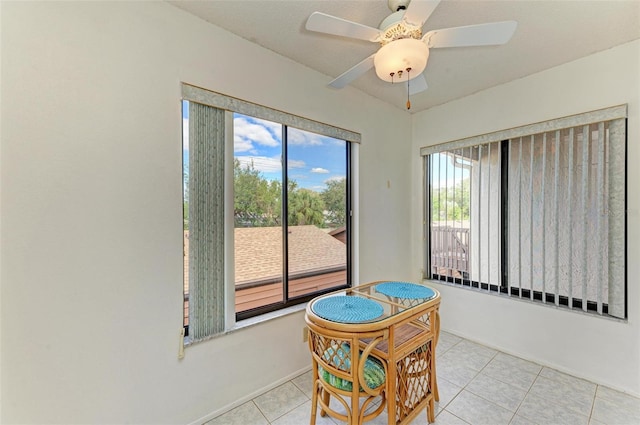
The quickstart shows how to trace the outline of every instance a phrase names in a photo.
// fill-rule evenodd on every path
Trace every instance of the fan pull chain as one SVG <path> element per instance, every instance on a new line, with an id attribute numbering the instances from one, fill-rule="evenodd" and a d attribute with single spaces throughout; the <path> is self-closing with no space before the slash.
<path id="1" fill-rule="evenodd" d="M 395 74 L 396 73 L 392 72 L 390 74 L 391 80 L 392 85 L 394 83 L 393 78 Z"/>
<path id="2" fill-rule="evenodd" d="M 407 109 L 408 111 L 411 107 L 410 98 L 410 73 L 411 69 L 410 67 L 406 69 L 407 73 L 407 104 L 406 102 Z"/>

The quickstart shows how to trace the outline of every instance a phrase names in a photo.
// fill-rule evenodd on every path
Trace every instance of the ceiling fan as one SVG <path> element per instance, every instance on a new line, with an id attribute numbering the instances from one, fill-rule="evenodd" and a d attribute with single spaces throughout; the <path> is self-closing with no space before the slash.
<path id="1" fill-rule="evenodd" d="M 387 82 L 411 82 L 408 90 L 409 96 L 427 89 L 427 83 L 423 72 L 426 67 L 430 48 L 439 48 L 498 45 L 507 43 L 515 32 L 517 21 L 507 21 L 434 30 L 430 31 L 423 35 L 422 27 L 438 5 L 441 0 L 388 0 L 388 5 L 393 13 L 383 20 L 378 29 L 368 26 L 319 12 L 314 12 L 308 19 L 306 25 L 307 30 L 364 40 L 381 44 L 379 50 L 339 76 L 328 84 L 335 88 L 342 88 L 350 83 L 373 67 L 378 77 Z M 408 100 L 406 108 L 411 108 Z"/>

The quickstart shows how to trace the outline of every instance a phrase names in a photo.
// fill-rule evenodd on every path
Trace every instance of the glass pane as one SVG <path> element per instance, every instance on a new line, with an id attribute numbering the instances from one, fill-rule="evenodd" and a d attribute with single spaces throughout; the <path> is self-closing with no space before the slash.
<path id="1" fill-rule="evenodd" d="M 189 113 L 189 101 L 182 101 L 182 143 L 183 147 L 182 151 L 183 173 L 183 322 L 184 326 L 188 326 L 189 311 L 188 307 L 189 291 L 189 276 L 188 272 L 189 268 Z"/>
<path id="2" fill-rule="evenodd" d="M 347 284 L 347 178 L 347 142 L 296 129 L 289 128 L 287 141 L 288 211 L 288 294 L 291 298 L 342 285 Z"/>
<path id="3" fill-rule="evenodd" d="M 470 172 L 472 161 L 470 149 L 461 149 L 456 151 L 441 152 L 430 156 L 431 212 L 431 271 L 434 277 L 448 277 L 460 279 L 468 279 L 470 271 L 469 253 L 470 245 L 470 217 L 471 199 Z"/>
<path id="4" fill-rule="evenodd" d="M 234 118 L 234 231 L 236 312 L 239 312 L 275 303 L 283 302 L 283 239 L 281 207 L 282 203 L 282 170 L 281 166 L 282 150 L 282 125 L 275 123 L 235 113 Z"/>

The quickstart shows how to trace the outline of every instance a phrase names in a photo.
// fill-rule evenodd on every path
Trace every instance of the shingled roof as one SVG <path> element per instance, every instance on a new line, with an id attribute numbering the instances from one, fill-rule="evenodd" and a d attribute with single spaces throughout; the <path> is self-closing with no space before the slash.
<path id="1" fill-rule="evenodd" d="M 235 228 L 235 256 L 236 308 L 237 312 L 277 302 L 282 299 L 282 227 Z M 346 247 L 344 243 L 345 228 L 329 232 L 308 224 L 308 226 L 293 226 L 288 228 L 289 256 L 289 295 L 295 297 L 343 285 L 346 281 Z M 188 254 L 184 260 L 184 324 L 188 326 Z M 185 254 L 189 252 L 188 231 L 184 231 Z"/>
<path id="2" fill-rule="evenodd" d="M 282 227 L 250 227 L 250 228 L 235 228 L 235 275 L 236 287 L 258 285 L 281 281 L 282 271 Z M 346 269 L 346 245 L 323 230 L 312 225 L 288 227 L 289 265 L 290 278 L 295 278 L 322 272 L 328 272 Z"/>

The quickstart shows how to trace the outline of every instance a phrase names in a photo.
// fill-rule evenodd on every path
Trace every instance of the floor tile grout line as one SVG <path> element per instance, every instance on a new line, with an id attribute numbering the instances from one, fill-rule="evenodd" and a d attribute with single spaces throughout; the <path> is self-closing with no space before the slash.
<path id="1" fill-rule="evenodd" d="M 293 380 L 294 378 L 288 381 L 289 382 L 293 385 L 294 389 L 295 388 L 303 394 L 307 399 L 301 403 L 293 407 L 288 411 L 286 412 L 274 419 L 274 422 L 285 416 L 301 406 L 310 400 L 310 399 L 304 391 L 297 386 Z M 273 423 L 267 419 L 270 425 Z M 284 385 L 287 383 L 283 384 Z"/>
<path id="2" fill-rule="evenodd" d="M 587 417 L 587 423 L 591 423 L 591 415 L 584 415 L 576 410 L 570 409 L 558 403 L 554 400 L 544 397 L 544 396 L 531 393 L 532 396 L 536 396 L 542 399 L 548 403 L 558 406 L 566 411 L 569 411 L 583 417 Z M 530 394 L 531 388 L 534 388 L 532 383 L 531 387 L 525 396 L 525 397 L 518 408 L 518 410 L 528 395 Z M 542 375 L 538 374 L 534 383 L 540 377 L 544 378 L 549 379 Z M 535 420 L 527 416 L 520 415 L 533 422 Z M 591 409 L 593 409 L 593 403 Z"/>
<path id="3" fill-rule="evenodd" d="M 463 422 L 467 424 L 469 424 L 470 423 L 466 421 L 448 410 L 447 410 L 443 408 L 440 413 L 443 413 L 441 412 L 445 411 L 449 414 L 455 417 Z M 436 422 L 437 420 L 437 415 L 436 417 Z"/>
<path id="4" fill-rule="evenodd" d="M 306 396 L 308 400 L 312 400 L 311 399 L 307 394 L 304 389 L 299 386 L 295 383 L 295 380 L 309 372 L 306 372 L 290 380 L 291 383 Z"/>
<path id="5" fill-rule="evenodd" d="M 263 412 L 255 401 L 256 398 L 255 398 L 251 400 L 251 401 L 258 411 L 269 425 L 271 425 L 272 422 L 267 418 L 264 412 Z"/>
<path id="6" fill-rule="evenodd" d="M 595 405 L 595 400 L 597 397 L 597 391 L 599 384 L 593 383 L 593 382 L 558 371 L 559 372 L 571 378 L 575 378 L 595 385 L 595 390 L 593 395 L 591 398 L 589 413 L 588 415 L 583 414 L 582 412 L 571 408 L 566 407 L 558 403 L 553 399 L 548 398 L 543 395 L 539 395 L 533 394 L 545 400 L 550 403 L 554 404 L 579 415 L 588 417 L 588 421 L 591 421 L 593 412 Z M 538 374 L 531 387 L 529 391 L 530 391 L 538 380 L 538 379 L 547 380 L 554 382 L 558 384 L 567 385 L 569 386 L 572 385 L 559 379 L 555 379 L 541 374 L 545 368 L 551 370 L 555 370 L 548 367 L 544 366 Z M 578 401 L 570 397 L 566 397 L 575 403 L 579 402 Z"/>
<path id="7" fill-rule="evenodd" d="M 524 396 L 518 405 L 515 412 L 514 417 L 519 414 L 518 413 L 522 405 L 527 398 L 531 390 L 531 389 L 540 375 L 542 368 L 541 368 L 536 375 L 532 383 L 527 390 Z M 519 415 L 525 418 L 533 422 L 533 421 L 532 419 L 527 416 L 523 415 Z M 537 424 L 537 422 L 534 422 L 535 423 Z M 513 422 L 513 417 L 512 420 Z"/>
<path id="8" fill-rule="evenodd" d="M 541 375 L 541 373 L 545 366 L 541 366 L 537 373 L 536 372 L 535 377 L 532 383 L 527 390 L 524 397 L 523 398 L 519 404 L 517 409 L 516 410 L 516 415 L 517 415 L 522 405 L 531 391 L 535 383 Z M 533 422 L 533 421 L 534 420 L 526 416 L 522 415 L 521 416 Z"/>
<path id="9" fill-rule="evenodd" d="M 525 371 L 522 372 L 527 373 L 535 376 L 532 382 L 525 391 L 528 395 L 528 393 L 537 379 L 540 375 L 540 371 L 541 371 L 543 367 L 539 365 L 542 368 L 536 373 L 532 373 Z M 499 377 L 495 377 L 489 374 L 484 374 L 500 382 L 511 386 L 519 390 L 519 388 L 513 385 L 508 382 L 506 382 Z M 490 364 L 492 360 L 494 360 L 497 355 L 501 353 L 512 356 L 508 354 L 500 351 L 498 352 L 491 361 L 490 361 L 481 369 L 479 373 L 480 373 Z M 513 366 L 514 368 L 519 369 L 517 366 Z M 529 362 L 535 364 L 537 363 Z M 472 378 L 475 379 L 476 377 Z"/>
<path id="10" fill-rule="evenodd" d="M 465 387 L 460 387 L 460 390 L 445 404 L 447 405 L 442 406 L 438 405 L 438 407 L 442 407 L 441 410 L 441 411 L 446 409 L 447 406 L 461 393 L 464 388 Z M 446 381 L 449 383 L 456 386 L 456 387 L 459 386 L 443 378 L 440 379 Z"/>
<path id="11" fill-rule="evenodd" d="M 498 355 L 501 351 L 497 351 L 489 360 L 477 373 L 461 390 L 458 394 L 452 398 L 451 402 L 464 390 L 481 398 L 486 401 L 504 409 L 510 412 L 510 410 L 501 406 L 493 401 L 486 398 L 479 394 L 477 394 L 471 390 L 467 388 L 471 382 L 473 382 L 482 372 Z M 508 423 L 511 423 L 516 415 L 522 401 L 521 401 L 515 411 L 513 411 Z M 510 386 L 511 385 L 496 378 L 491 377 L 490 375 L 485 375 L 491 378 Z"/>
<path id="12" fill-rule="evenodd" d="M 594 392 L 591 407 L 589 417 L 589 421 L 590 423 L 593 418 L 595 421 L 595 417 L 594 419 L 593 416 L 595 408 L 595 403 L 597 398 L 598 390 L 600 386 L 599 384 L 596 384 L 596 389 Z"/>
<path id="13" fill-rule="evenodd" d="M 486 401 L 504 409 L 510 412 L 510 410 L 503 407 L 491 400 L 489 400 L 481 395 L 474 392 L 467 388 L 471 382 L 473 382 L 494 359 L 502 352 L 496 349 L 496 352 L 489 360 L 476 374 L 468 383 L 461 387 L 461 390 L 451 399 L 447 405 L 448 406 L 455 398 L 459 396 L 461 392 L 465 390 L 481 398 Z M 532 374 L 536 376 L 535 377 L 532 383 L 525 392 L 523 399 L 519 402 L 517 407 L 513 413 L 510 419 L 510 424 L 517 414 L 522 404 L 526 398 L 538 377 L 543 368 L 542 365 L 540 369 L 536 374 Z M 492 376 L 488 374 L 484 374 L 488 377 L 496 380 L 506 385 L 513 387 L 517 389 L 518 388 L 502 380 Z M 531 420 L 530 418 L 526 417 L 524 418 Z M 454 414 L 453 413 L 452 413 L 447 410 L 450 414 Z M 445 411 L 445 408 L 441 409 Z"/>

